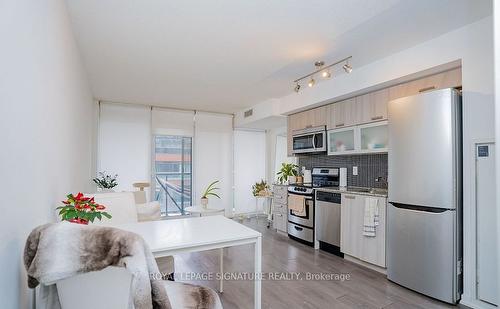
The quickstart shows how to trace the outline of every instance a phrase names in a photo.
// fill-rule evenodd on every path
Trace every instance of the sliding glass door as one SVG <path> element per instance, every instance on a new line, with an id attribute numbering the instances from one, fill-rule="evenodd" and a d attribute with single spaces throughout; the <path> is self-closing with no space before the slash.
<path id="1" fill-rule="evenodd" d="M 179 215 L 184 214 L 184 208 L 192 205 L 192 137 L 169 135 L 154 135 L 154 156 L 153 179 L 154 186 L 153 189 L 155 200 L 159 201 L 163 215 Z"/>

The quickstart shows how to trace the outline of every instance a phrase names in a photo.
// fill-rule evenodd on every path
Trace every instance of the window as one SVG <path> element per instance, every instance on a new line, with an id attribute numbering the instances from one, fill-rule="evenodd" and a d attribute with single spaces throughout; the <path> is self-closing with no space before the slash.
<path id="1" fill-rule="evenodd" d="M 191 170 L 192 148 L 192 137 L 168 135 L 154 135 L 154 169 L 153 174 L 154 192 L 155 200 L 159 201 L 163 214 L 170 215 L 175 215 L 184 214 L 184 208 L 192 205 L 192 174 Z"/>

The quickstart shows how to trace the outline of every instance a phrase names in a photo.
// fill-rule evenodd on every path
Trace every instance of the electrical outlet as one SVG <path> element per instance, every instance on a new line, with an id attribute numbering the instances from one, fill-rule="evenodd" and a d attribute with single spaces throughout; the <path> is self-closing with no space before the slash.
<path id="1" fill-rule="evenodd" d="M 353 166 L 352 172 L 353 176 L 357 176 L 358 174 L 358 167 L 357 166 Z"/>

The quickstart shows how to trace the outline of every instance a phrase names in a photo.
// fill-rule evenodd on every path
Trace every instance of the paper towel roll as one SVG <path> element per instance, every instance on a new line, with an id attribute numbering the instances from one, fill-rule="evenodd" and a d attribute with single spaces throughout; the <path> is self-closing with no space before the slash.
<path id="1" fill-rule="evenodd" d="M 312 179 L 311 170 L 304 169 L 303 171 L 304 183 L 311 183 L 312 181 Z"/>
<path id="2" fill-rule="evenodd" d="M 347 187 L 347 168 L 340 168 L 340 174 L 339 183 L 339 187 Z"/>

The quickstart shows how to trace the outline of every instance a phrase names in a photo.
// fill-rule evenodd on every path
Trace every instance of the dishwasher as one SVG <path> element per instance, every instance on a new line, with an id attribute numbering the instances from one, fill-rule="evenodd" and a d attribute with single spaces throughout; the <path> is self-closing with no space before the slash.
<path id="1" fill-rule="evenodd" d="M 320 249 L 341 257 L 344 257 L 340 250 L 341 214 L 341 194 L 339 193 L 316 190 L 315 202 L 317 221 L 316 231 L 317 239 L 319 242 Z"/>

